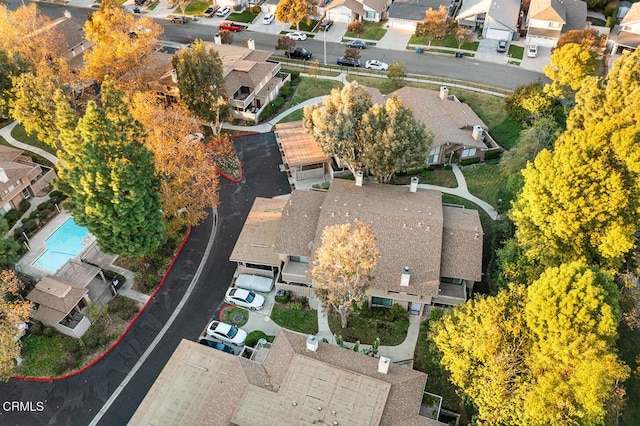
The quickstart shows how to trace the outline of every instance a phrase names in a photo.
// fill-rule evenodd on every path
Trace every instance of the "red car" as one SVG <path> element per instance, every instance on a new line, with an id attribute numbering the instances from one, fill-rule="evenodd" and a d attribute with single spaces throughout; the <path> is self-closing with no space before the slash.
<path id="1" fill-rule="evenodd" d="M 219 25 L 219 29 L 222 30 L 226 30 L 234 32 L 239 32 L 243 30 L 244 26 L 231 22 L 226 21 Z"/>

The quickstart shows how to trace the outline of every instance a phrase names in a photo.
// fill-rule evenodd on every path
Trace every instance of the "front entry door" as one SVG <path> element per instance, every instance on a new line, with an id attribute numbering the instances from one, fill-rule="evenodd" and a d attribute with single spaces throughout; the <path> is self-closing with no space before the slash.
<path id="1" fill-rule="evenodd" d="M 411 315 L 420 315 L 421 313 L 422 304 L 419 302 L 411 302 L 409 311 Z"/>

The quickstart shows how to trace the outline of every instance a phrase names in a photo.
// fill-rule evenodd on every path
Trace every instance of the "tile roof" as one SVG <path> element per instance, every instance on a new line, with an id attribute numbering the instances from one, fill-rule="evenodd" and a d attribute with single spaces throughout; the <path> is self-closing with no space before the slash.
<path id="1" fill-rule="evenodd" d="M 274 246 L 280 225 L 282 215 L 282 211 L 287 201 L 282 199 L 270 199 L 257 197 L 248 215 L 229 259 L 235 262 L 245 262 L 263 265 L 280 265 L 278 253 L 274 251 Z"/>
<path id="2" fill-rule="evenodd" d="M 443 206 L 444 227 L 442 237 L 441 277 L 460 278 L 473 281 L 481 281 L 482 275 L 483 230 L 477 210 L 448 206 Z"/>
<path id="3" fill-rule="evenodd" d="M 293 122 L 276 124 L 276 132 L 285 156 L 288 166 L 293 167 L 320 163 L 331 160 L 322 151 L 313 137 L 306 132 L 301 121 L 295 121 Z"/>
<path id="4" fill-rule="evenodd" d="M 275 249 L 278 253 L 289 254 L 304 256 L 311 256 L 312 250 L 317 229 L 321 206 L 326 196 L 326 192 L 312 191 L 303 191 L 297 190 L 292 193 L 283 210 L 282 219 L 275 245 Z"/>
<path id="5" fill-rule="evenodd" d="M 372 288 L 396 291 L 405 291 L 430 297 L 437 295 L 440 273 L 443 222 L 441 192 L 421 189 L 412 194 L 407 187 L 379 184 L 369 184 L 359 187 L 351 180 L 333 179 L 322 206 L 315 238 L 316 245 L 320 243 L 323 230 L 330 225 L 361 221 L 372 226 L 381 255 L 373 272 Z M 400 287 L 400 276 L 404 266 L 411 267 L 411 278 L 409 287 Z"/>
<path id="6" fill-rule="evenodd" d="M 263 365 L 188 341 L 182 340 L 136 411 L 129 424 L 252 425 L 276 424 L 281 425 L 332 424 L 334 420 L 343 425 L 444 425 L 429 419 L 421 420 L 418 415 L 427 375 L 403 366 L 390 364 L 388 374 L 378 373 L 378 359 L 321 342 L 316 353 L 306 350 L 306 336 L 281 329 Z"/>

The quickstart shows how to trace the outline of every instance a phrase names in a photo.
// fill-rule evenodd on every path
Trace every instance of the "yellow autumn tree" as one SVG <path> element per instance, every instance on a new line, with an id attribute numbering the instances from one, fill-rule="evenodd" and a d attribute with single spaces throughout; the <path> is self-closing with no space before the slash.
<path id="1" fill-rule="evenodd" d="M 550 59 L 550 65 L 544 66 L 544 74 L 553 81 L 545 87 L 545 91 L 551 96 L 568 98 L 572 99 L 575 94 L 580 88 L 584 80 L 589 76 L 597 75 L 599 65 L 596 53 L 576 43 L 568 43 L 554 50 Z"/>
<path id="2" fill-rule="evenodd" d="M 295 25 L 297 30 L 299 30 L 299 23 L 304 20 L 307 20 L 312 11 L 313 5 L 311 0 L 280 0 L 277 5 L 275 14 L 276 18 L 279 22 L 286 22 L 292 25 Z"/>
<path id="3" fill-rule="evenodd" d="M 100 8 L 85 23 L 85 32 L 86 38 L 94 43 L 93 47 L 85 52 L 84 61 L 85 65 L 84 75 L 101 83 L 109 75 L 122 89 L 128 91 L 145 89 L 146 79 L 152 78 L 146 74 L 152 61 L 152 54 L 157 50 L 157 40 L 163 32 L 162 27 L 151 18 L 146 16 L 138 18 L 127 12 L 110 0 L 102 1 Z"/>
<path id="4" fill-rule="evenodd" d="M 348 318 L 355 308 L 366 299 L 366 292 L 372 278 L 371 274 L 375 267 L 380 254 L 376 244 L 376 238 L 371 226 L 358 221 L 354 224 L 345 224 L 326 227 L 322 234 L 322 243 L 315 252 L 312 272 L 314 293 L 323 304 L 331 308 L 341 316 L 342 328 L 346 328 Z"/>
<path id="5" fill-rule="evenodd" d="M 166 227 L 170 233 L 178 232 L 186 225 L 196 225 L 208 216 L 207 209 L 218 205 L 218 176 L 215 170 L 214 158 L 209 154 L 206 145 L 194 136 L 199 130 L 198 121 L 184 108 L 176 105 L 165 110 L 152 92 L 134 94 L 131 108 L 133 117 L 144 125 L 146 133 L 144 144 L 154 155 L 155 169 L 160 181 L 160 193 Z"/>
<path id="6" fill-rule="evenodd" d="M 23 301 L 20 294 L 22 288 L 21 283 L 13 270 L 2 270 L 0 273 L 0 381 L 8 380 L 11 376 L 16 366 L 15 358 L 19 356 L 21 352 L 21 343 L 20 338 L 24 333 L 24 329 L 19 326 L 28 321 L 30 316 L 31 308 L 31 302 Z"/>

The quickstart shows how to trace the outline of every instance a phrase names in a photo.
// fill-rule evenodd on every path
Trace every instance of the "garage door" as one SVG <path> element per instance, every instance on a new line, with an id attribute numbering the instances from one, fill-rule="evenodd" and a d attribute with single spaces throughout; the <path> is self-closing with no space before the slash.
<path id="1" fill-rule="evenodd" d="M 535 36 L 531 36 L 528 40 L 527 44 L 535 44 L 539 46 L 551 47 L 555 47 L 557 41 L 556 39 L 541 37 Z"/>
<path id="2" fill-rule="evenodd" d="M 327 12 L 328 19 L 338 22 L 349 23 L 351 20 L 351 11 L 349 10 L 348 12 L 342 11 L 338 9 L 339 10 L 331 10 Z"/>
<path id="3" fill-rule="evenodd" d="M 488 28 L 484 37 L 488 39 L 501 40 L 505 40 L 510 41 L 511 39 L 511 31 L 507 30 L 500 29 Z"/>

